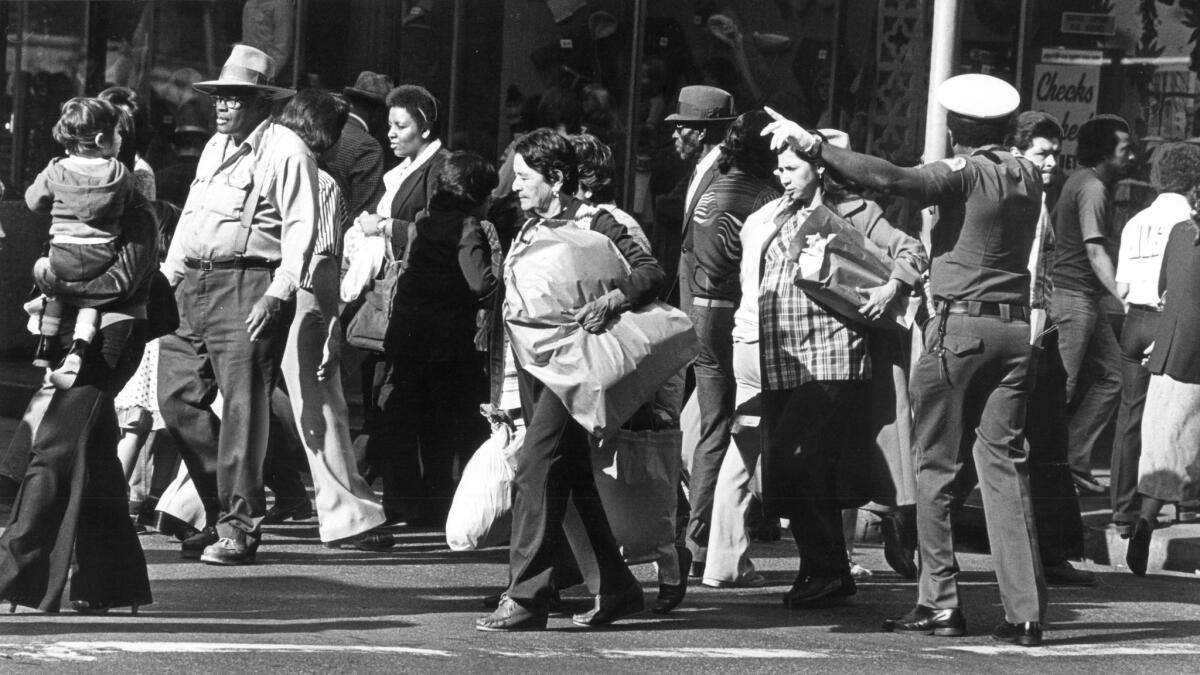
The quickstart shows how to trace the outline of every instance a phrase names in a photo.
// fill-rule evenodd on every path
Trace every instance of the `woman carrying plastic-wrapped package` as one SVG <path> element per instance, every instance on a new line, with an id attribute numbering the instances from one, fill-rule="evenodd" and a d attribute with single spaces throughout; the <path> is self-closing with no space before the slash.
<path id="1" fill-rule="evenodd" d="M 880 379 L 875 373 L 870 342 L 882 336 L 879 330 L 869 330 L 866 321 L 881 321 L 901 306 L 927 266 L 929 260 L 920 242 L 889 225 L 878 205 L 851 192 L 816 161 L 786 149 L 779 153 L 777 170 L 785 195 L 765 208 L 776 228 L 763 245 L 758 299 L 763 423 L 763 500 L 770 516 L 787 517 L 802 560 L 794 584 L 781 598 L 785 607 L 799 609 L 836 604 L 856 593 L 841 521 L 840 508 L 873 500 L 894 505 L 903 482 L 911 482 L 911 466 L 907 477 L 890 473 L 883 440 L 871 436 L 879 430 L 870 387 L 877 378 L 888 391 L 897 390 L 889 368 Z M 797 286 L 797 278 L 814 260 L 822 270 L 832 266 L 824 247 L 850 247 L 864 253 L 873 247 L 889 260 L 880 278 L 860 276 L 880 285 L 852 289 L 856 302 L 839 310 L 830 297 Z M 821 130 L 832 146 L 847 147 L 847 135 L 835 130 Z M 892 443 L 902 435 L 892 431 Z M 886 406 L 894 413 L 895 399 Z"/>
<path id="2" fill-rule="evenodd" d="M 575 557 L 592 556 L 601 579 L 593 610 L 572 617 L 575 624 L 586 627 L 601 626 L 642 611 L 644 604 L 642 589 L 625 564 L 608 522 L 593 479 L 588 431 L 572 418 L 562 400 L 522 368 L 518 375 L 523 414 L 528 428 L 514 477 L 513 526 L 510 547 L 510 584 L 496 611 L 475 621 L 477 630 L 499 632 L 546 629 L 549 602 L 555 590 L 552 579 L 565 542 L 562 526 L 568 499 L 572 499 L 581 518 L 592 551 L 574 550 Z M 547 128 L 529 133 L 514 146 L 515 191 L 528 218 L 517 238 L 533 236 L 537 228 L 571 225 L 583 203 L 571 196 L 576 189 L 578 163 L 571 143 Z M 591 230 L 609 237 L 629 265 L 631 273 L 612 290 L 578 309 L 573 318 L 585 330 L 599 334 L 618 314 L 651 303 L 666 277 L 661 267 L 610 214 L 601 212 L 592 219 Z M 520 301 L 511 279 L 506 279 L 506 305 Z M 506 312 L 506 321 L 520 320 Z"/>

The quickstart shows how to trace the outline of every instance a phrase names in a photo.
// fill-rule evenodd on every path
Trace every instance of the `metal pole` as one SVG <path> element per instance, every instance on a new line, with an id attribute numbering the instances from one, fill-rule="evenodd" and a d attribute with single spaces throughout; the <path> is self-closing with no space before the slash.
<path id="1" fill-rule="evenodd" d="M 934 0 L 933 20 L 931 26 L 931 56 L 923 158 L 926 162 L 944 158 L 947 153 L 946 130 L 946 113 L 936 101 L 936 92 L 941 83 L 952 75 L 955 47 L 957 40 L 957 16 L 958 4 L 957 0 Z"/>
<path id="2" fill-rule="evenodd" d="M 1028 49 L 1029 29 L 1030 0 L 1021 0 L 1017 42 L 1017 49 L 1015 75 L 1013 84 L 1019 91 L 1023 88 L 1026 66 L 1027 53 Z"/>
<path id="3" fill-rule="evenodd" d="M 452 24 L 451 57 L 449 89 L 447 110 L 446 129 L 446 138 L 448 143 L 453 144 L 457 124 L 461 82 L 462 56 L 461 52 L 464 32 L 466 0 L 454 0 Z"/>
<path id="4" fill-rule="evenodd" d="M 307 25 L 306 16 L 306 0 L 296 0 L 295 7 L 293 37 L 292 74 L 292 87 L 297 90 L 308 86 L 307 80 L 302 84 L 300 79 L 304 66 L 303 62 L 304 51 L 302 46 L 306 40 L 305 29 Z"/>
<path id="5" fill-rule="evenodd" d="M 645 37 L 646 12 L 647 6 L 646 0 L 633 0 L 633 28 L 630 40 L 630 64 L 629 91 L 627 96 L 625 145 L 621 202 L 625 209 L 632 209 L 635 187 L 635 173 L 637 146 L 637 135 L 641 129 L 636 119 L 639 101 L 641 79 L 640 74 L 643 41 Z"/>
<path id="6" fill-rule="evenodd" d="M 929 86 L 927 100 L 923 161 L 929 162 L 944 158 L 948 155 L 946 112 L 936 100 L 936 92 L 941 83 L 951 76 L 957 35 L 957 0 L 935 0 L 931 27 L 931 52 Z M 921 240 L 930 251 L 930 233 L 933 223 L 931 212 L 927 209 L 922 211 L 922 222 Z"/>
<path id="7" fill-rule="evenodd" d="M 831 42 L 831 56 L 829 68 L 829 82 L 828 93 L 829 101 L 826 118 L 831 127 L 841 129 L 845 128 L 837 117 L 838 112 L 837 97 L 838 80 L 840 63 L 841 42 L 844 31 L 844 21 L 845 17 L 843 0 L 836 0 L 834 7 L 834 38 Z"/>

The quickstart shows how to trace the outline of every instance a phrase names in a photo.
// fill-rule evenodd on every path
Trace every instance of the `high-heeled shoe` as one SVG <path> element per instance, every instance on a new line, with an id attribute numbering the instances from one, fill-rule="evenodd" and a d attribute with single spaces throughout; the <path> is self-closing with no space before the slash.
<path id="1" fill-rule="evenodd" d="M 72 610 L 78 613 L 88 615 L 98 615 L 107 614 L 109 610 L 117 606 L 115 601 L 72 600 L 69 605 Z M 136 602 L 129 605 L 132 616 L 137 616 L 139 606 Z"/>

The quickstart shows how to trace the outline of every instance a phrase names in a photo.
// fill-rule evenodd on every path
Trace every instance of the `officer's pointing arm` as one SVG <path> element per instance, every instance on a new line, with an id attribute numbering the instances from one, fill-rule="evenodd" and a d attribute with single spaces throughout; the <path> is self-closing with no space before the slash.
<path id="1" fill-rule="evenodd" d="M 771 148 L 777 150 L 787 143 L 800 156 L 817 158 L 827 166 L 836 170 L 846 178 L 866 188 L 891 195 L 898 195 L 924 203 L 928 200 L 925 181 L 918 169 L 900 167 L 882 159 L 840 148 L 824 142 L 815 134 L 804 129 L 796 123 L 783 117 L 769 107 L 764 107 L 765 111 L 775 120 L 763 129 L 762 135 L 771 135 Z"/>

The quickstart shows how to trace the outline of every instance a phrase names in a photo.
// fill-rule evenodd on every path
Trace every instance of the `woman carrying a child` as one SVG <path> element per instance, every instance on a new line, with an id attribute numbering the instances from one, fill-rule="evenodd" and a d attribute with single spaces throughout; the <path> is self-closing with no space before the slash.
<path id="1" fill-rule="evenodd" d="M 50 612 L 58 611 L 73 560 L 76 568 L 71 580 L 71 607 L 79 612 L 100 613 L 114 607 L 147 605 L 151 600 L 145 559 L 127 511 L 126 482 L 115 450 L 120 433 L 112 400 L 139 366 L 146 338 L 146 304 L 151 276 L 157 265 L 158 234 L 154 215 L 133 188 L 131 175 L 114 159 L 122 142 L 117 127 L 121 113 L 110 104 L 96 99 L 76 98 L 65 104 L 54 136 L 69 151 L 66 158 L 53 160 L 26 193 L 31 206 L 52 213 L 51 254 L 35 266 L 35 280 L 62 321 L 54 335 L 44 335 L 43 348 L 53 352 L 60 335 L 72 336 L 73 373 L 59 368 L 61 374 L 34 437 L 31 457 L 6 530 L 0 538 L 0 599 Z M 74 333 L 67 330 L 71 315 L 84 306 L 96 309 L 93 318 L 78 312 Z"/>

